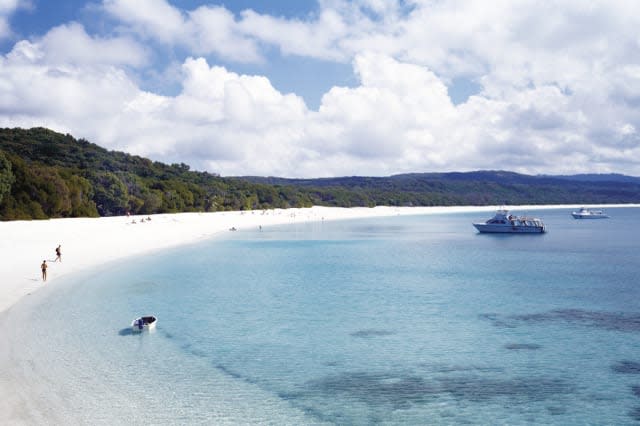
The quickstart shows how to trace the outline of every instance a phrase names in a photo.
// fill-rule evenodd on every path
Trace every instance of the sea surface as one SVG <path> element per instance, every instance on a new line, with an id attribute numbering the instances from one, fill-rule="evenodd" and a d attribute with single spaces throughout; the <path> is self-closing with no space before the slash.
<path id="1" fill-rule="evenodd" d="M 2 317 L 10 349 L 10 379 L 37 424 L 186 424 L 489 425 L 640 425 L 640 208 L 609 208 L 610 220 L 573 220 L 569 208 L 525 212 L 543 218 L 549 232 L 543 235 L 490 235 L 477 233 L 470 223 L 487 219 L 490 213 L 459 213 L 321 222 L 230 232 L 225 237 L 118 262 L 56 282 L 27 297 Z M 156 332 L 132 334 L 129 327 L 133 318 L 150 313 L 159 318 Z"/>

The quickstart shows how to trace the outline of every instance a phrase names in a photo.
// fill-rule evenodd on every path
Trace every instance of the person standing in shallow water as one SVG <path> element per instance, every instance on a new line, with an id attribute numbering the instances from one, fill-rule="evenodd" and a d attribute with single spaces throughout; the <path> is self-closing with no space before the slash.
<path id="1" fill-rule="evenodd" d="M 47 269 L 48 265 L 46 264 L 46 260 L 43 260 L 43 262 L 41 266 L 42 274 L 42 280 L 45 281 L 46 281 L 47 277 Z"/>
<path id="2" fill-rule="evenodd" d="M 56 255 L 56 260 L 55 258 L 54 262 L 60 261 L 61 263 L 61 245 L 57 245 L 59 246 L 55 249 Z"/>

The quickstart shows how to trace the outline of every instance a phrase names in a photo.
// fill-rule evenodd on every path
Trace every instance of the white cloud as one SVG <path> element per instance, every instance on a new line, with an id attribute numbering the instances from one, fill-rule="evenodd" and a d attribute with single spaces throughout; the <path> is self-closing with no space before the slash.
<path id="1" fill-rule="evenodd" d="M 587 83 L 594 72 L 607 72 L 619 64 L 633 62 L 640 49 L 640 40 L 635 29 L 640 25 L 640 3 L 602 0 L 586 3 L 576 0 L 542 4 L 533 0 L 497 0 L 490 5 L 477 1 L 468 2 L 417 0 L 410 2 L 372 0 L 324 0 L 319 3 L 319 9 L 304 19 L 277 17 L 246 10 L 237 18 L 223 6 L 203 6 L 191 11 L 182 11 L 165 0 L 103 0 L 103 9 L 126 25 L 126 29 L 163 42 L 189 48 L 195 55 L 216 53 L 223 59 L 248 62 L 265 60 L 258 47 L 264 45 L 277 47 L 283 54 L 347 62 L 362 52 L 376 52 L 427 67 L 447 81 L 461 75 L 482 79 L 487 91 L 499 91 L 505 85 L 521 88 L 533 84 L 556 84 L 562 87 Z"/>
<path id="2" fill-rule="evenodd" d="M 138 43 L 127 37 L 117 37 L 108 39 L 89 36 L 82 25 L 75 23 L 56 27 L 49 31 L 37 44 L 45 57 L 45 61 L 49 64 L 80 64 L 84 65 L 97 64 L 104 64 L 116 66 L 127 65 L 137 67 L 144 65 L 147 61 L 147 53 Z"/>
<path id="3" fill-rule="evenodd" d="M 350 57 L 340 50 L 336 43 L 348 34 L 347 22 L 339 14 L 332 10 L 326 10 L 321 13 L 317 21 L 307 22 L 296 20 L 290 20 L 259 14 L 250 10 L 242 12 L 242 19 L 238 24 L 238 30 L 265 43 L 278 46 L 281 52 L 286 55 L 297 55 L 323 59 L 345 61 Z"/>
<path id="4" fill-rule="evenodd" d="M 127 25 L 128 30 L 134 32 L 141 34 L 148 38 L 154 38 L 159 40 L 164 43 L 174 43 L 178 39 L 182 38 L 185 24 L 185 18 L 181 12 L 164 0 L 138 0 L 134 1 L 122 0 L 103 0 L 103 6 L 105 11 L 117 18 L 123 23 Z"/>
<path id="5" fill-rule="evenodd" d="M 0 14 L 7 14 L 11 13 L 20 7 L 25 7 L 30 5 L 30 1 L 18 0 L 0 0 Z"/>
<path id="6" fill-rule="evenodd" d="M 165 0 L 103 0 L 103 7 L 105 11 L 120 21 L 124 26 L 119 30 L 137 34 L 145 39 L 151 39 L 170 46 L 177 46 L 189 49 L 193 54 L 200 55 L 215 54 L 224 59 L 240 62 L 259 62 L 262 58 L 255 40 L 247 36 L 240 30 L 233 14 L 223 7 L 215 6 L 202 6 L 192 11 L 184 12 L 173 6 Z"/>
<path id="7" fill-rule="evenodd" d="M 137 88 L 122 71 L 111 67 L 93 69 L 68 66 L 61 67 L 44 65 L 39 62 L 40 56 L 37 48 L 27 42 L 20 42 L 11 53 L 0 62 L 0 108 L 2 120 L 5 126 L 40 126 L 55 123 L 53 127 L 62 131 L 74 130 L 84 134 L 88 128 L 100 125 L 109 133 L 109 126 L 113 124 L 113 117 L 123 109 L 125 100 L 135 95 Z"/>
<path id="8" fill-rule="evenodd" d="M 4 126 L 19 126 L 24 127 L 41 126 L 50 127 L 60 131 L 97 137 L 95 128 L 102 128 L 102 133 L 97 140 L 110 140 L 107 136 L 115 133 L 112 127 L 118 125 L 118 119 L 127 102 L 139 92 L 138 87 L 119 66 L 127 65 L 138 66 L 145 62 L 144 50 L 129 39 L 123 38 L 102 39 L 89 37 L 81 25 L 73 23 L 54 28 L 43 37 L 32 42 L 24 40 L 16 43 L 12 51 L 0 59 L 0 119 Z"/>
<path id="9" fill-rule="evenodd" d="M 255 42 L 247 37 L 239 31 L 233 14 L 223 7 L 211 7 L 203 6 L 189 13 L 188 30 L 191 37 L 186 42 L 196 54 L 209 54 L 214 53 L 225 59 L 240 62 L 261 62 L 262 57 Z"/>
<path id="10" fill-rule="evenodd" d="M 9 21 L 10 16 L 17 10 L 21 8 L 26 9 L 33 7 L 30 0 L 0 0 L 0 40 L 8 37 L 12 35 L 11 27 Z"/>
<path id="11" fill-rule="evenodd" d="M 316 119 L 334 130 L 327 140 L 323 140 L 324 127 L 318 127 L 314 138 L 319 141 L 318 148 L 328 150 L 327 155 L 347 153 L 354 157 L 369 158 L 377 170 L 371 169 L 370 173 L 391 173 L 404 163 L 411 163 L 425 158 L 427 150 L 439 150 L 435 136 L 441 123 L 449 121 L 455 112 L 442 82 L 429 70 L 413 65 L 400 63 L 388 57 L 374 54 L 364 54 L 354 59 L 354 68 L 361 81 L 361 86 L 354 88 L 334 88 L 323 97 Z"/>

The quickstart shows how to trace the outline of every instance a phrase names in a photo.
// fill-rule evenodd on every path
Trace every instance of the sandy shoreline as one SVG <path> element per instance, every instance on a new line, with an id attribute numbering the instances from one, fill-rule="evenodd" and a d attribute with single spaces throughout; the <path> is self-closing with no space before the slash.
<path id="1" fill-rule="evenodd" d="M 413 215 L 496 210 L 496 206 L 463 206 L 459 207 L 396 207 L 350 208 L 315 207 L 298 209 L 234 212 L 163 214 L 151 215 L 151 221 L 141 222 L 142 216 L 126 217 L 55 219 L 39 221 L 22 221 L 0 222 L 0 256 L 3 260 L 0 265 L 0 313 L 10 308 L 26 295 L 46 285 L 53 285 L 58 278 L 111 261 L 214 237 L 234 227 L 239 230 L 274 225 L 320 221 L 403 215 Z M 557 208 L 577 208 L 575 205 L 549 206 L 519 206 L 510 208 L 517 211 Z M 46 284 L 41 279 L 40 264 L 47 259 L 48 277 Z M 55 262 L 55 249 L 59 243 L 62 247 L 62 262 Z M 483 219 L 485 215 L 479 215 L 478 220 Z"/>
<path id="2" fill-rule="evenodd" d="M 315 207 L 300 209 L 234 212 L 161 214 L 151 216 L 151 221 L 146 220 L 148 216 L 58 219 L 34 221 L 22 221 L 0 222 L 0 255 L 3 260 L 0 265 L 0 314 L 19 302 L 22 297 L 48 285 L 55 285 L 55 281 L 61 277 L 112 261 L 214 237 L 227 232 L 232 227 L 240 230 L 272 225 L 302 223 L 317 221 L 428 212 L 436 209 L 357 208 L 351 209 Z M 47 260 L 48 270 L 46 283 L 41 280 L 40 266 L 43 260 Z M 55 249 L 60 243 L 62 251 L 62 262 L 54 262 L 56 256 Z"/>

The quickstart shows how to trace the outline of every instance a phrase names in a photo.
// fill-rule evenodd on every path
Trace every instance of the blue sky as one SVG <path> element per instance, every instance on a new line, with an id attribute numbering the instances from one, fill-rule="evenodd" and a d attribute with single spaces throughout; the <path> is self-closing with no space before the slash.
<path id="1" fill-rule="evenodd" d="M 196 169 L 228 175 L 269 175 L 307 177 L 501 169 L 531 174 L 610 173 L 640 174 L 640 111 L 640 42 L 636 30 L 640 25 L 640 5 L 624 1 L 562 1 L 545 4 L 531 0 L 480 2 L 412 0 L 241 0 L 224 2 L 189 0 L 74 0 L 70 1 L 0 0 L 0 126 L 5 127 L 47 127 L 115 149 L 168 162 L 184 162 Z"/>

